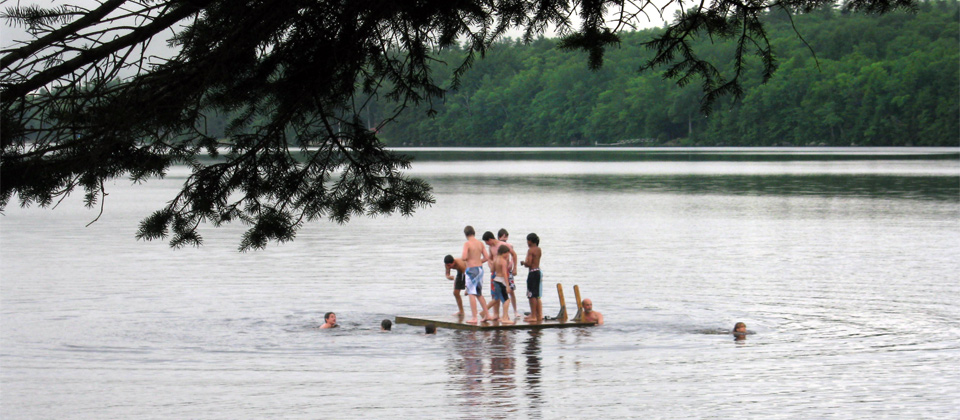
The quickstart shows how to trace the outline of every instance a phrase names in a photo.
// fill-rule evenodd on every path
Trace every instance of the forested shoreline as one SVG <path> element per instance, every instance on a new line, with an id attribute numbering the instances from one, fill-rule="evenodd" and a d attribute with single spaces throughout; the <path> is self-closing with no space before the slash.
<path id="1" fill-rule="evenodd" d="M 795 34 L 789 18 L 779 11 L 767 15 L 769 35 L 780 68 L 766 84 L 762 84 L 759 63 L 749 63 L 753 72 L 743 75 L 745 91 L 742 100 L 720 99 L 707 116 L 700 112 L 701 86 L 695 81 L 683 87 L 662 78 L 660 71 L 637 72 L 651 54 L 640 44 L 659 28 L 622 34 L 621 47 L 608 50 L 601 70 L 589 71 L 585 54 L 558 50 L 557 40 L 540 38 L 528 44 L 509 39 L 497 44 L 466 73 L 459 88 L 447 91 L 444 100 L 412 107 L 380 129 L 379 136 L 389 146 L 557 146 L 611 144 L 666 146 L 960 146 L 960 9 L 956 0 L 922 2 L 916 13 L 896 12 L 881 16 L 845 13 L 830 8 L 795 16 L 793 22 L 809 47 Z M 733 55 L 734 43 L 699 39 L 696 46 L 703 56 L 721 64 Z M 377 97 L 366 111 L 367 126 L 378 126 L 397 104 Z M 440 54 L 443 61 L 454 64 L 463 51 L 449 50 Z M 451 70 L 437 66 L 438 78 Z"/>

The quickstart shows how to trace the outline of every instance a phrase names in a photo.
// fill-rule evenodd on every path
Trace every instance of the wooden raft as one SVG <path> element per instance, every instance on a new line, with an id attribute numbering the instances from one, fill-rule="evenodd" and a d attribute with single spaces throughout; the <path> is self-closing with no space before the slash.
<path id="1" fill-rule="evenodd" d="M 556 317 L 547 317 L 544 321 L 537 323 L 529 323 L 517 317 L 515 324 L 502 324 L 498 321 L 490 321 L 477 324 L 469 324 L 465 322 L 470 316 L 459 317 L 454 315 L 444 316 L 396 316 L 394 321 L 398 324 L 404 324 L 416 326 L 424 326 L 432 323 L 438 328 L 446 328 L 464 330 L 522 330 L 595 326 L 594 322 L 581 322 L 580 319 L 582 310 L 579 290 L 579 286 L 574 286 L 577 305 L 577 313 L 573 319 L 568 319 L 565 301 L 561 284 L 557 284 L 558 293 L 560 304 L 560 311 Z"/>

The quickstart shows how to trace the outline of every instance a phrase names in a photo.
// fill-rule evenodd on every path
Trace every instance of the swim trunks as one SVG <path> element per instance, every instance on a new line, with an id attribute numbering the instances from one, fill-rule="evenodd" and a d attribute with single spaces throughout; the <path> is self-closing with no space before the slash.
<path id="1" fill-rule="evenodd" d="M 529 271 L 527 282 L 527 298 L 541 298 L 542 294 L 542 272 L 538 269 L 534 269 Z"/>
<path id="2" fill-rule="evenodd" d="M 482 289 L 483 269 L 480 265 L 476 267 L 469 267 L 465 272 L 466 284 L 466 288 L 468 295 L 473 295 L 482 296 Z"/>
<path id="3" fill-rule="evenodd" d="M 514 276 L 515 275 L 511 274 L 509 276 L 509 286 L 511 290 L 516 290 L 515 279 L 514 281 Z"/>
<path id="4" fill-rule="evenodd" d="M 508 295 L 506 287 L 502 282 L 503 278 L 497 277 L 498 280 L 494 282 L 494 287 L 493 298 L 498 301 L 502 302 L 506 302 L 508 299 Z"/>
<path id="5" fill-rule="evenodd" d="M 465 281 L 464 274 L 463 272 L 458 272 L 456 276 L 455 282 L 454 286 L 455 290 L 464 290 L 466 287 Z"/>

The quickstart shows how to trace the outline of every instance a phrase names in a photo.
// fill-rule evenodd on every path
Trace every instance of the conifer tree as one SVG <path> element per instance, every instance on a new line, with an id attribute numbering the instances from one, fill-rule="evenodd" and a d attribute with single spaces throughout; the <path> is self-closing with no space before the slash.
<path id="1" fill-rule="evenodd" d="M 619 41 L 617 33 L 636 24 L 647 14 L 661 14 L 673 5 L 682 8 L 664 33 L 646 43 L 655 53 L 644 68 L 663 67 L 681 86 L 699 79 L 703 88 L 705 109 L 722 94 L 738 94 L 744 56 L 759 54 L 766 76 L 777 66 L 759 14 L 769 9 L 807 10 L 834 3 L 830 0 L 718 0 L 710 2 L 603 0 L 392 0 L 171 0 L 157 1 L 103 0 L 88 8 L 81 4 L 52 7 L 16 6 L 3 11 L 7 22 L 25 27 L 34 37 L 1 51 L 0 68 L 0 210 L 10 203 L 52 205 L 78 188 L 84 191 L 87 206 L 104 206 L 106 180 L 127 176 L 136 183 L 165 175 L 172 164 L 188 164 L 193 172 L 167 205 L 142 221 L 137 236 L 144 239 L 168 238 L 173 247 L 203 243 L 197 228 L 205 222 L 214 226 L 238 220 L 248 225 L 239 249 L 263 248 L 268 242 L 292 240 L 302 223 L 326 216 L 342 223 L 359 214 L 410 213 L 433 202 L 428 184 L 402 175 L 410 159 L 384 148 L 375 133 L 408 105 L 440 100 L 444 90 L 431 72 L 437 51 L 466 41 L 465 60 L 454 64 L 451 85 L 508 30 L 522 28 L 527 42 L 553 24 L 564 38 L 560 47 L 585 51 L 589 68 L 601 67 L 605 49 Z M 733 74 L 723 75 L 690 46 L 694 37 L 736 38 Z M 912 0 L 850 0 L 845 8 L 881 12 L 912 5 Z M 363 117 L 370 99 L 381 94 L 401 105 L 372 123 Z M 166 42 L 177 52 L 171 57 L 150 57 L 150 44 Z M 232 115 L 228 124 L 215 130 L 205 124 L 211 115 Z"/>

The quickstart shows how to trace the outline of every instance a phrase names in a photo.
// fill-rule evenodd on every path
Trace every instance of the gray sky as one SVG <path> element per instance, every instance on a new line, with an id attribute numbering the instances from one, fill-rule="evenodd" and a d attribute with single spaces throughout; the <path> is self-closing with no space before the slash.
<path id="1" fill-rule="evenodd" d="M 68 1 L 46 0 L 1 0 L 0 8 L 4 9 L 20 6 L 36 5 L 45 8 L 53 8 L 65 5 L 74 5 L 90 9 L 96 8 L 99 2 L 95 0 L 76 0 Z M 28 41 L 34 38 L 22 27 L 11 26 L 9 20 L 4 20 L 0 26 L 0 45 L 4 50 L 15 46 L 17 41 Z M 161 57 L 172 57 L 176 51 L 166 47 L 166 42 L 172 33 L 166 32 L 153 40 L 148 49 L 148 55 L 153 55 Z M 648 12 L 650 16 L 639 15 L 637 25 L 638 29 L 660 26 L 664 23 L 655 12 Z M 518 38 L 523 34 L 523 29 L 517 29 L 508 33 L 509 37 Z M 543 35 L 555 38 L 556 34 L 552 29 Z M 670 16 L 677 7 L 671 4 L 670 11 L 666 16 Z M 131 20 L 130 24 L 135 26 L 136 23 Z M 672 0 L 663 0 L 663 4 Z M 610 15 L 610 19 L 615 17 Z"/>

